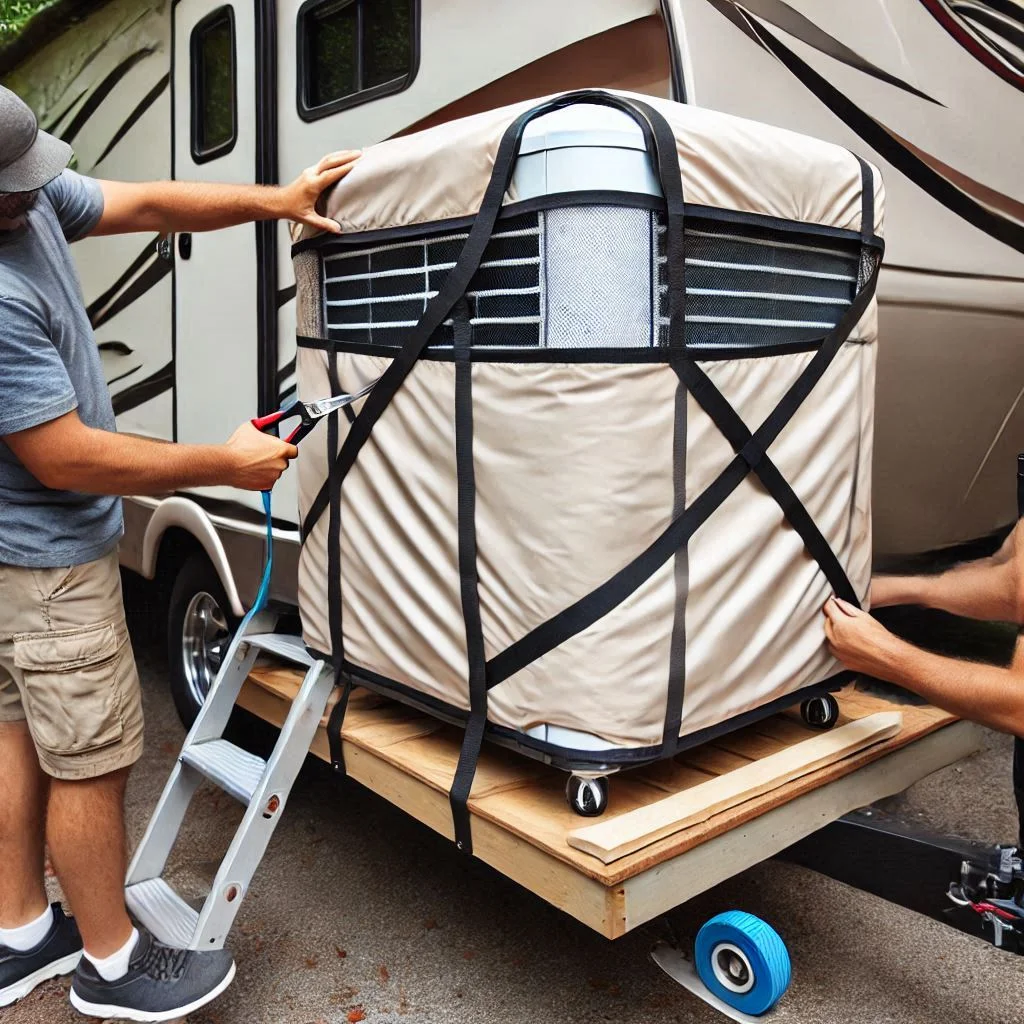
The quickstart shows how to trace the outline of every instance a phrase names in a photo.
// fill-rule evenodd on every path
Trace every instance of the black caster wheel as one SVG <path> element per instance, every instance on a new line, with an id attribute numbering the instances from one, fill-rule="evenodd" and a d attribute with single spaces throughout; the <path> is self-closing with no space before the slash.
<path id="1" fill-rule="evenodd" d="M 840 711 L 838 702 L 834 696 L 830 694 L 811 698 L 802 702 L 800 711 L 803 722 L 811 728 L 822 730 L 829 730 L 834 727 L 839 718 Z"/>
<path id="2" fill-rule="evenodd" d="M 608 802 L 608 782 L 606 778 L 584 778 L 572 774 L 567 782 L 566 791 L 566 796 L 569 807 L 578 815 L 586 817 L 595 817 L 601 815 L 606 809 Z"/>

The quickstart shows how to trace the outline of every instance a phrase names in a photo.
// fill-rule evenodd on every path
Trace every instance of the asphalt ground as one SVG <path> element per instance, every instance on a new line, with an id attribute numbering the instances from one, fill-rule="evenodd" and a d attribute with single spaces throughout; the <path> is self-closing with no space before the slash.
<path id="1" fill-rule="evenodd" d="M 358 1021 L 445 1024 L 589 1024 L 612 1022 L 713 1024 L 723 1018 L 668 979 L 648 958 L 651 946 L 669 932 L 691 938 L 705 919 L 730 907 L 754 912 L 776 925 L 788 943 L 795 968 L 792 987 L 771 1019 L 781 1024 L 933 1024 L 1015 1024 L 1024 1018 L 1024 962 L 930 920 L 802 869 L 770 860 L 615 943 L 608 942 L 477 861 L 462 858 L 451 844 L 353 782 L 338 782 L 317 762 L 304 769 L 230 940 L 239 967 L 235 984 L 217 1003 L 190 1018 L 192 1024 L 339 1024 Z M 924 825 L 982 840 L 1012 841 L 1017 828 L 1010 784 L 1011 741 L 991 733 L 981 754 L 927 778 L 886 806 Z M 134 622 L 147 719 L 147 750 L 129 785 L 127 815 L 131 843 L 138 841 L 184 737 L 167 692 L 159 642 Z M 206 787 L 199 793 L 169 866 L 169 879 L 185 896 L 201 897 L 242 811 L 230 798 Z M 1005 629 L 968 629 L 953 619 L 909 615 L 895 620 L 904 633 L 977 656 L 1004 658 L 1010 639 Z M 66 1001 L 67 980 L 47 983 L 19 1005 L 0 1011 L 0 1024 L 69 1024 L 80 1019 Z M 129 604 L 142 603 L 130 587 Z"/>

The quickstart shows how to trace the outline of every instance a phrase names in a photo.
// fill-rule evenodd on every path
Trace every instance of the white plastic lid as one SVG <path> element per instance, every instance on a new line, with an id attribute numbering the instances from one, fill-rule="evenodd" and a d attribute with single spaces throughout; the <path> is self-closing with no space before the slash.
<path id="1" fill-rule="evenodd" d="M 521 155 L 547 150 L 590 146 L 646 150 L 645 140 L 639 125 L 627 114 L 620 110 L 598 104 L 582 103 L 572 105 L 538 117 L 526 126 L 520 150 Z"/>

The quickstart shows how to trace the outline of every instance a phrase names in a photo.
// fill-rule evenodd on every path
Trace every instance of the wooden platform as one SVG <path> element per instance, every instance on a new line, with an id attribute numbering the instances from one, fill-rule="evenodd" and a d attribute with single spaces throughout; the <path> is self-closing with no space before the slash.
<path id="1" fill-rule="evenodd" d="M 486 745 L 469 805 L 473 814 L 474 855 L 609 938 L 615 938 L 790 845 L 850 810 L 900 791 L 926 775 L 979 749 L 982 731 L 932 707 L 899 706 L 904 721 L 898 734 L 844 759 L 782 785 L 607 864 L 569 845 L 568 836 L 588 823 L 568 810 L 564 797 L 565 774 L 511 751 Z M 452 837 L 448 792 L 460 749 L 461 731 L 388 699 L 356 689 L 342 730 L 349 775 L 441 834 Z M 820 734 L 806 728 L 795 713 L 785 713 L 681 755 L 675 760 L 629 771 L 611 778 L 610 805 L 602 820 L 647 805 Z M 302 678 L 296 669 L 267 666 L 255 669 L 240 695 L 239 704 L 269 722 L 281 724 Z M 839 695 L 843 722 L 894 709 L 889 702 L 849 688 Z M 321 727 L 311 752 L 329 761 L 327 735 Z"/>

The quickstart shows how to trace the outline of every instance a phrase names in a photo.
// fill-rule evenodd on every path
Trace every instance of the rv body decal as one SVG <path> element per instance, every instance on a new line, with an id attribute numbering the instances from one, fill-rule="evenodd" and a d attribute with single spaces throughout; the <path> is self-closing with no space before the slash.
<path id="1" fill-rule="evenodd" d="M 749 37 L 773 55 L 859 137 L 938 202 L 980 230 L 1024 254 L 1024 204 L 978 181 L 918 147 L 858 106 L 801 58 L 768 28 L 766 14 L 771 14 L 770 22 L 809 45 L 860 70 L 866 70 L 867 61 L 850 59 L 848 54 L 855 54 L 780 0 L 707 0 Z M 919 90 L 870 65 L 872 76 L 907 90 L 929 102 L 938 102 Z"/>
<path id="2" fill-rule="evenodd" d="M 130 180 L 156 180 L 170 178 L 169 0 L 112 0 L 53 39 L 3 78 L 33 106 L 43 127 L 75 147 L 74 169 L 94 177 Z M 72 247 L 120 429 L 168 439 L 173 437 L 172 263 L 158 255 L 155 235 L 88 238 Z"/>
<path id="3" fill-rule="evenodd" d="M 1024 8 L 1018 0 L 961 0 L 957 3 L 946 0 L 920 0 L 938 21 L 959 43 L 988 68 L 1019 89 L 1024 90 Z"/>

